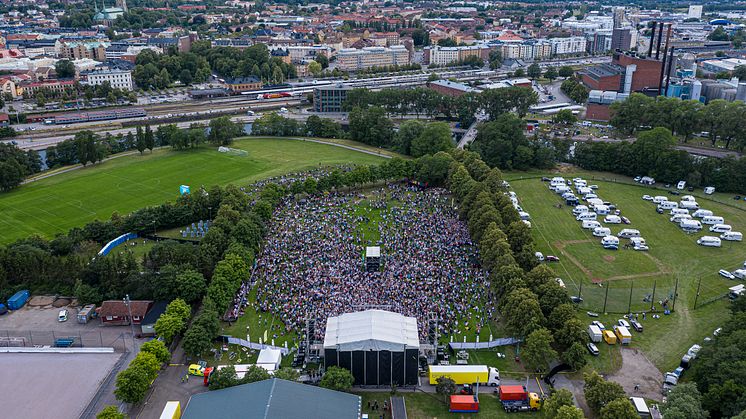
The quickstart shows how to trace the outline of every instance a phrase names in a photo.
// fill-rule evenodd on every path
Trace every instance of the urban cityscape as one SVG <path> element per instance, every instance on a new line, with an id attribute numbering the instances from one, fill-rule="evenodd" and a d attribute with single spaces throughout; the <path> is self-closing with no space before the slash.
<path id="1" fill-rule="evenodd" d="M 746 251 L 743 247 L 746 212 L 746 1 L 469 1 L 23 0 L 0 2 L 0 369 L 0 418 L 161 419 L 231 418 L 430 419 L 439 418 L 746 419 Z"/>

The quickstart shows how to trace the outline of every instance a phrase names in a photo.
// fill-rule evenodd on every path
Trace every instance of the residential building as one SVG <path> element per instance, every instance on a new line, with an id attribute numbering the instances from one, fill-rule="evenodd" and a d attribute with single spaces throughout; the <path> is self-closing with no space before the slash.
<path id="1" fill-rule="evenodd" d="M 101 85 L 108 81 L 111 87 L 130 91 L 133 90 L 132 74 L 130 70 L 107 69 L 99 69 L 80 73 L 81 83 L 93 86 Z"/>
<path id="2" fill-rule="evenodd" d="M 70 60 L 87 58 L 99 61 L 106 61 L 106 49 L 109 45 L 106 43 L 97 41 L 87 42 L 80 42 L 74 41 L 70 42 L 57 40 L 56 47 L 57 54 L 60 58 Z"/>
<path id="3" fill-rule="evenodd" d="M 480 45 L 451 47 L 442 47 L 438 46 L 428 47 L 424 48 L 424 60 L 425 64 L 445 65 L 456 62 L 465 60 L 468 56 L 477 56 L 483 60 L 488 58 L 490 47 L 485 44 Z"/>
<path id="4" fill-rule="evenodd" d="M 409 65 L 411 61 L 410 52 L 403 46 L 399 45 L 388 48 L 380 47 L 369 47 L 361 49 L 343 49 L 338 53 L 337 58 L 338 67 L 344 71 L 354 71 L 366 69 L 373 67 L 382 67 L 394 65 Z"/>
<path id="5" fill-rule="evenodd" d="M 315 87 L 313 91 L 313 100 L 314 112 L 325 113 L 331 113 L 342 112 L 342 103 L 346 100 L 347 94 L 351 89 L 350 87 L 342 84 L 337 84 L 335 85 L 331 85 Z"/>
<path id="6" fill-rule="evenodd" d="M 155 324 L 162 314 L 165 313 L 168 303 L 165 301 L 156 301 L 147 312 L 140 324 L 142 336 L 155 336 Z"/>
<path id="7" fill-rule="evenodd" d="M 68 88 L 73 88 L 75 84 L 75 80 L 50 80 L 46 81 L 32 82 L 27 84 L 23 84 L 20 86 L 21 94 L 29 97 L 32 96 L 41 90 L 49 90 L 57 92 L 61 92 Z"/>
<path id="8" fill-rule="evenodd" d="M 9 115 L 6 113 L 0 113 L 0 128 L 5 128 L 10 126 L 10 122 Z"/>
<path id="9" fill-rule="evenodd" d="M 612 32 L 611 43 L 610 49 L 613 51 L 617 50 L 628 51 L 631 49 L 634 44 L 632 43 L 633 39 L 633 32 L 637 32 L 632 28 L 628 27 L 626 28 L 614 28 Z"/>
<path id="10" fill-rule="evenodd" d="M 559 55 L 563 55 L 580 54 L 586 52 L 586 45 L 587 41 L 584 37 L 576 36 L 563 38 L 554 38 L 548 39 L 552 47 L 552 55 L 558 56 Z"/>
<path id="11" fill-rule="evenodd" d="M 129 325 L 131 323 L 138 326 L 142 321 L 153 304 L 153 301 L 141 300 L 131 300 L 128 305 L 122 300 L 108 300 L 103 302 L 101 306 L 96 309 L 103 325 Z"/>
<path id="12" fill-rule="evenodd" d="M 17 88 L 15 83 L 12 79 L 3 77 L 4 78 L 0 78 L 0 95 L 4 96 L 9 95 L 14 98 L 18 98 L 18 93 Z"/>
<path id="13" fill-rule="evenodd" d="M 361 418 L 362 403 L 360 396 L 331 390 L 320 387 L 274 378 L 270 379 L 192 395 L 183 410 L 182 419 L 225 418 L 241 418 L 252 419 L 275 418 Z"/>
<path id="14" fill-rule="evenodd" d="M 259 89 L 263 86 L 261 80 L 254 76 L 250 76 L 248 77 L 242 77 L 231 79 L 226 79 L 224 87 L 235 93 Z"/>

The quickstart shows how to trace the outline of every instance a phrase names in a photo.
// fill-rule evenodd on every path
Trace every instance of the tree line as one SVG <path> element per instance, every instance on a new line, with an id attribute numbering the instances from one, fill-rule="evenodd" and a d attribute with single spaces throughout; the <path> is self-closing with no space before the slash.
<path id="1" fill-rule="evenodd" d="M 730 148 L 740 151 L 746 150 L 746 104 L 741 101 L 729 102 L 721 99 L 713 100 L 705 105 L 698 101 L 664 97 L 660 96 L 653 98 L 634 92 L 627 100 L 611 104 L 612 117 L 610 123 L 625 134 L 634 134 L 639 130 L 651 127 L 665 127 L 675 135 L 680 136 L 684 143 L 688 142 L 694 134 L 703 132 L 714 147 L 720 141 L 726 148 Z"/>
<path id="2" fill-rule="evenodd" d="M 569 156 L 569 161 L 584 169 L 617 173 L 628 176 L 650 176 L 659 181 L 671 183 L 684 180 L 690 185 L 696 187 L 713 186 L 718 190 L 726 192 L 746 193 L 746 158 L 727 157 L 723 159 L 696 157 L 684 151 L 675 149 L 677 141 L 668 128 L 660 127 L 638 133 L 635 142 L 593 142 L 579 143 L 575 146 L 574 155 Z"/>
<path id="3" fill-rule="evenodd" d="M 27 176 L 37 173 L 41 171 L 42 163 L 41 159 L 38 153 L 33 150 L 23 151 L 13 144 L 6 142 L 0 142 L 0 191 L 7 191 L 18 187 Z"/>

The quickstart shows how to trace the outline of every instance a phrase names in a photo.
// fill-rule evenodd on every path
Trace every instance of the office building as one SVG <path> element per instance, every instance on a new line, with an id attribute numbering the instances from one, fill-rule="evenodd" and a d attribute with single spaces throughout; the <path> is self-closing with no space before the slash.
<path id="1" fill-rule="evenodd" d="M 114 69 L 101 69 L 81 73 L 81 83 L 93 86 L 102 85 L 103 83 L 108 82 L 112 88 L 127 90 L 132 90 L 133 86 L 131 74 L 131 71 Z"/>
<path id="2" fill-rule="evenodd" d="M 614 28 L 612 32 L 611 43 L 611 49 L 612 51 L 616 50 L 629 51 L 633 46 L 632 42 L 634 29 L 629 27 L 625 28 Z"/>

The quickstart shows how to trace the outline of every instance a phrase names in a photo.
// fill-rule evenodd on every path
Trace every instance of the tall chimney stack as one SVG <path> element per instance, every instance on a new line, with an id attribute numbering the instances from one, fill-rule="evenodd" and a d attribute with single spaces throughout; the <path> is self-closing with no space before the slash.
<path id="1" fill-rule="evenodd" d="M 664 26 L 664 22 L 660 22 L 659 27 L 658 39 L 657 41 L 656 54 L 655 59 L 658 60 L 659 58 L 660 50 L 662 42 L 662 38 Z"/>
<path id="2" fill-rule="evenodd" d="M 649 46 L 649 49 L 647 55 L 648 58 L 651 57 L 652 53 L 653 46 L 655 41 L 655 36 L 656 32 L 657 22 L 653 21 L 652 30 Z"/>

